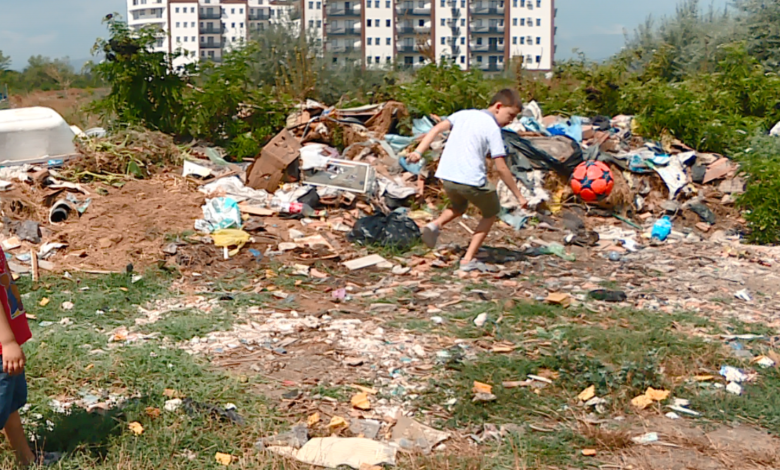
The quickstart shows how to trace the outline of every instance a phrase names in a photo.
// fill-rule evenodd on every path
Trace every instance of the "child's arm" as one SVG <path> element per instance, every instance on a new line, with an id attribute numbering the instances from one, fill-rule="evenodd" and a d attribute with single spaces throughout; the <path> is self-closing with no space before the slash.
<path id="1" fill-rule="evenodd" d="M 527 207 L 528 201 L 523 196 L 518 187 L 515 178 L 507 164 L 504 157 L 493 158 L 496 169 L 498 172 L 501 179 L 517 199 L 521 206 L 522 207 Z"/>
<path id="2" fill-rule="evenodd" d="M 433 127 L 426 135 L 417 147 L 416 150 L 407 156 L 407 161 L 410 163 L 416 163 L 422 158 L 422 154 L 429 149 L 431 144 L 439 133 L 447 131 L 451 129 L 451 124 L 449 120 L 445 119 Z"/>
<path id="3" fill-rule="evenodd" d="M 26 358 L 21 347 L 17 342 L 9 321 L 8 317 L 1 302 L 0 304 L 0 344 L 2 348 L 3 372 L 13 375 L 17 375 L 23 372 L 26 361 Z"/>

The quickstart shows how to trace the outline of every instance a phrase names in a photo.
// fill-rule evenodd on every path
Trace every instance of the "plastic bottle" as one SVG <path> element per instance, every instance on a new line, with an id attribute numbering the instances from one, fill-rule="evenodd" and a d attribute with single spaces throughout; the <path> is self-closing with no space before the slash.
<path id="1" fill-rule="evenodd" d="M 672 228 L 672 222 L 668 216 L 664 216 L 664 217 L 656 221 L 652 229 L 651 235 L 653 239 L 656 239 L 660 241 L 665 241 L 671 232 Z"/>

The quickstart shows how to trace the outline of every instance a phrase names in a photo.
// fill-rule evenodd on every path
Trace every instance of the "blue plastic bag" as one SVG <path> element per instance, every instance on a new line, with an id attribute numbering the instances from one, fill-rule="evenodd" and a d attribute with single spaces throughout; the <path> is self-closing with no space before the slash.
<path id="1" fill-rule="evenodd" d="M 581 118 L 577 116 L 572 116 L 570 119 L 556 124 L 547 128 L 547 130 L 552 136 L 561 135 L 569 137 L 579 143 L 581 143 L 583 139 L 583 134 Z"/>
<path id="2" fill-rule="evenodd" d="M 660 241 L 665 241 L 668 237 L 671 232 L 672 228 L 672 222 L 668 216 L 664 216 L 664 217 L 658 220 L 653 226 L 651 234 L 652 238 L 656 239 Z"/>

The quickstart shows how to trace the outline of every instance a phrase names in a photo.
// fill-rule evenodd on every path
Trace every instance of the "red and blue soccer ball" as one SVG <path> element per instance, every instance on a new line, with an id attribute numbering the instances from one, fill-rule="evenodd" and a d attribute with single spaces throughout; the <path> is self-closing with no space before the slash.
<path id="1" fill-rule="evenodd" d="M 572 175 L 571 184 L 574 194 L 578 196 L 585 202 L 597 202 L 609 196 L 614 186 L 614 179 L 611 170 L 605 163 L 596 161 L 588 161 L 582 163 L 576 167 Z"/>

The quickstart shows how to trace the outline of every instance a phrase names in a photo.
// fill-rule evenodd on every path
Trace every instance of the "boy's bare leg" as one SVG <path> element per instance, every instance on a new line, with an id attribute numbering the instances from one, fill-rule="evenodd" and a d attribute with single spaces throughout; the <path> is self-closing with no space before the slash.
<path id="1" fill-rule="evenodd" d="M 17 459 L 22 466 L 27 466 L 33 463 L 34 459 L 34 455 L 30 448 L 24 431 L 18 410 L 10 415 L 3 431 L 11 446 L 15 452 Z"/>
<path id="2" fill-rule="evenodd" d="M 461 261 L 462 264 L 466 264 L 473 260 L 481 246 L 484 242 L 497 217 L 488 218 L 483 218 L 478 225 L 473 236 L 466 254 Z"/>
<path id="3" fill-rule="evenodd" d="M 440 228 L 441 228 L 448 223 L 451 222 L 462 215 L 462 214 L 457 213 L 453 210 L 451 208 L 447 208 L 436 220 L 431 223 Z"/>

